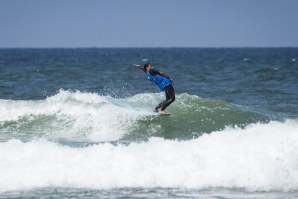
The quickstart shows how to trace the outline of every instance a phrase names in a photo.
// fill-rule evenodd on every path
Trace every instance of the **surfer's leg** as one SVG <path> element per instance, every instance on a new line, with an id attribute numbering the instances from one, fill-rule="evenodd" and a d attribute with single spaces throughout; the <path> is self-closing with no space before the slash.
<path id="1" fill-rule="evenodd" d="M 155 107 L 156 112 L 160 111 L 158 110 L 164 111 L 171 103 L 175 101 L 175 94 L 174 89 L 172 85 L 171 85 L 164 87 L 166 98 L 166 100 L 162 101 L 159 105 Z"/>
<path id="2" fill-rule="evenodd" d="M 163 105 L 167 100 L 163 100 L 165 101 L 162 101 L 159 105 L 155 107 L 155 111 L 158 112 L 158 111 Z"/>
<path id="3" fill-rule="evenodd" d="M 166 101 L 170 99 L 170 96 L 169 95 L 166 91 L 165 89 L 166 100 L 162 101 L 159 105 L 155 107 L 156 112 L 160 112 L 159 111 L 164 105 L 165 104 L 168 102 Z"/>
<path id="4" fill-rule="evenodd" d="M 173 102 L 175 101 L 175 93 L 174 89 L 172 85 L 167 86 L 165 88 L 166 100 L 164 100 L 161 104 L 161 108 L 159 108 L 163 111 Z"/>

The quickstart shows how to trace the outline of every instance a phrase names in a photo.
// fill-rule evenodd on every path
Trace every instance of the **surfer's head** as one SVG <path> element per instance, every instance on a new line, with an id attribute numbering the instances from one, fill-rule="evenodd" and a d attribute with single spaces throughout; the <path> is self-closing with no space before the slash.
<path id="1" fill-rule="evenodd" d="M 152 67 L 153 66 L 149 63 L 145 63 L 147 64 L 144 64 L 143 68 L 145 69 L 143 70 L 147 70 L 148 67 Z"/>

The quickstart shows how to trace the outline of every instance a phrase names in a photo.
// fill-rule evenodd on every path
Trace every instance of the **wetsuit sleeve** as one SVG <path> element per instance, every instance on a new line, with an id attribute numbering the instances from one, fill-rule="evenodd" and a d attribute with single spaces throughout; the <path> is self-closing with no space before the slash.
<path id="1" fill-rule="evenodd" d="M 139 67 L 142 71 L 146 73 L 147 71 L 141 67 Z"/>

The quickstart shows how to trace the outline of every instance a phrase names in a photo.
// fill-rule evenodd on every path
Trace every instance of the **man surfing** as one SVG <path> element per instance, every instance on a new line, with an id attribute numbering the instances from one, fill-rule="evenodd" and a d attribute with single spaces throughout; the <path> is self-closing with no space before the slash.
<path id="1" fill-rule="evenodd" d="M 146 63 L 143 67 L 141 65 L 135 64 L 133 65 L 137 67 L 138 67 L 145 72 L 147 77 L 150 82 L 154 83 L 159 87 L 160 91 L 165 91 L 166 99 L 163 101 L 157 106 L 156 106 L 154 111 L 166 115 L 170 115 L 165 110 L 171 103 L 175 101 L 175 92 L 173 86 L 173 79 L 168 76 L 168 75 L 161 71 L 159 71 L 153 68 L 153 67 L 150 63 Z"/>

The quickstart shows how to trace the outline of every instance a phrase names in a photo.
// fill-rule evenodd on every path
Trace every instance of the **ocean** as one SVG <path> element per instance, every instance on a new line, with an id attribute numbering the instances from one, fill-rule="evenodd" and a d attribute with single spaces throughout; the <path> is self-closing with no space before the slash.
<path id="1" fill-rule="evenodd" d="M 0 49 L 0 198 L 177 198 L 298 198 L 298 48 L 78 48 L 24 49 Z M 147 80 L 144 72 L 131 65 L 151 62 L 155 68 L 164 72 L 174 79 L 176 99 L 167 109 L 171 116 L 161 116 L 153 112 L 154 107 L 165 98 L 164 93 L 160 93 L 158 88 Z"/>

